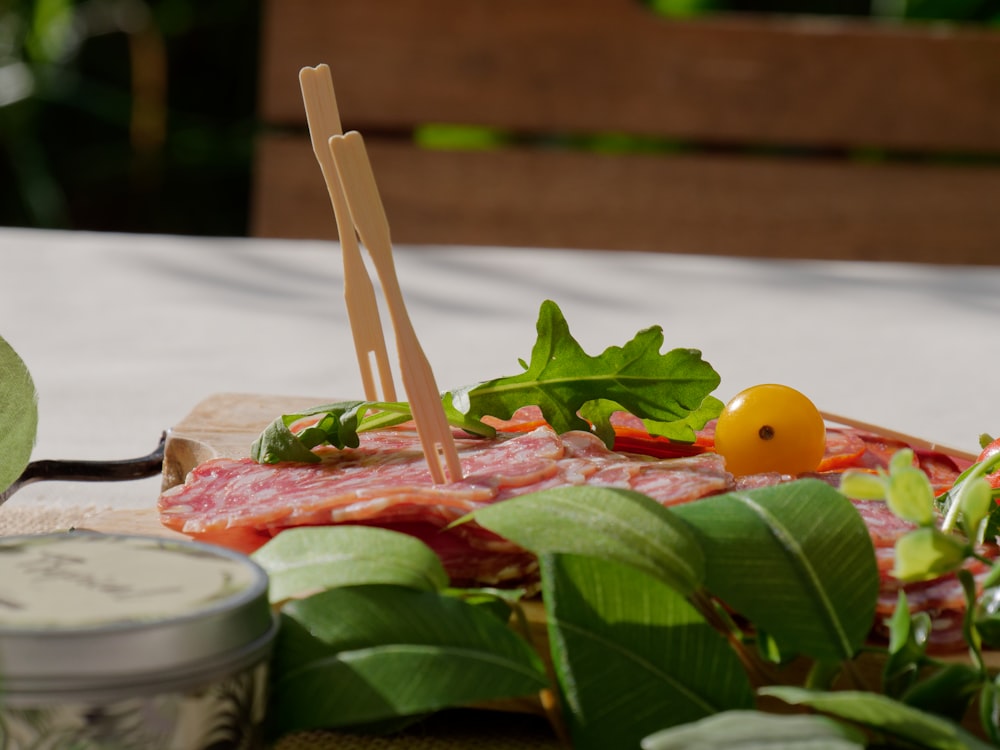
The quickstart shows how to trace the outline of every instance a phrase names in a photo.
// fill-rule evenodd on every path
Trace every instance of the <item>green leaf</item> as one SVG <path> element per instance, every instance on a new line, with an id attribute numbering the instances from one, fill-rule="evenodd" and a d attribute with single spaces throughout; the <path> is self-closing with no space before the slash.
<path id="1" fill-rule="evenodd" d="M 807 674 L 803 686 L 813 689 L 830 689 L 843 671 L 843 662 L 835 661 L 817 661 L 813 662 Z"/>
<path id="2" fill-rule="evenodd" d="M 704 578 L 704 555 L 695 534 L 669 510 L 647 496 L 631 490 L 606 487 L 581 486 L 556 488 L 522 495 L 476 510 L 471 517 L 482 526 L 537 554 L 556 552 L 584 554 L 632 566 L 665 582 L 684 594 L 689 594 L 699 587 Z"/>
<path id="3" fill-rule="evenodd" d="M 776 697 L 790 704 L 809 706 L 821 712 L 860 724 L 903 740 L 915 746 L 935 750 L 984 750 L 989 746 L 951 721 L 916 709 L 880 694 L 856 691 L 817 692 L 789 686 L 762 687 L 758 693 Z"/>
<path id="4" fill-rule="evenodd" d="M 706 588 L 774 638 L 784 652 L 800 653 L 825 661 L 850 659 L 866 640 L 873 622 L 880 578 L 868 529 L 852 504 L 839 492 L 820 480 L 802 480 L 777 486 L 716 496 L 673 507 L 673 511 L 700 532 L 706 563 Z"/>
<path id="5" fill-rule="evenodd" d="M 962 625 L 962 633 L 969 650 L 970 659 L 979 672 L 985 674 L 986 667 L 982 652 L 982 637 L 975 623 L 975 611 L 977 603 L 978 585 L 972 573 L 968 569 L 964 568 L 957 571 L 956 576 L 961 584 L 965 597 L 965 604 Z"/>
<path id="6" fill-rule="evenodd" d="M 692 349 L 675 349 L 660 355 L 664 335 L 658 326 L 641 331 L 623 347 L 610 347 L 597 357 L 587 356 L 573 336 L 556 303 L 548 300 L 541 305 L 537 326 L 538 337 L 525 372 L 460 388 L 441 396 L 448 423 L 471 434 L 492 437 L 496 430 L 481 420 L 487 416 L 508 419 L 523 406 L 539 406 L 549 424 L 559 433 L 577 429 L 591 431 L 590 418 L 597 433 L 611 448 L 614 434 L 609 421 L 611 410 L 625 410 L 641 418 L 653 434 L 693 442 L 696 430 L 720 413 L 723 403 L 710 395 L 720 382 L 720 376 Z M 320 460 L 311 449 L 324 443 L 338 448 L 358 446 L 358 432 L 397 425 L 411 418 L 407 403 L 361 402 L 354 401 L 315 407 L 301 413 L 280 416 L 254 442 L 250 455 L 260 463 Z M 315 425 L 298 432 L 293 424 L 305 416 L 321 416 Z"/>
<path id="7" fill-rule="evenodd" d="M 994 585 L 985 589 L 979 598 L 974 611 L 974 620 L 976 629 L 985 643 L 994 648 L 1000 647 L 1000 586 Z M 995 566 L 993 570 L 1000 570 L 1000 566 Z"/>
<path id="8" fill-rule="evenodd" d="M 328 444 L 338 448 L 357 447 L 359 443 L 357 432 L 359 420 L 364 410 L 376 405 L 358 401 L 348 401 L 321 405 L 296 413 L 281 415 L 272 422 L 251 445 L 251 458 L 260 463 L 276 463 L 280 461 L 317 462 L 321 459 L 310 449 L 322 444 Z M 318 416 L 319 420 L 311 427 L 295 432 L 289 428 L 301 419 Z M 400 421 L 405 421 L 406 416 L 400 417 L 393 412 L 388 412 Z"/>
<path id="9" fill-rule="evenodd" d="M 706 396 L 701 405 L 683 418 L 668 422 L 646 419 L 642 420 L 643 426 L 650 435 L 662 437 L 681 442 L 691 443 L 697 438 L 696 431 L 702 429 L 709 421 L 718 417 L 725 404 L 713 396 Z M 611 417 L 616 412 L 627 411 L 624 407 L 610 400 L 600 399 L 587 402 L 579 411 L 579 415 L 591 423 L 593 430 L 608 446 L 612 446 L 615 437 Z"/>
<path id="10" fill-rule="evenodd" d="M 547 422 L 559 433 L 577 429 L 590 430 L 589 424 L 577 414 L 588 401 L 607 400 L 642 418 L 668 423 L 681 420 L 697 409 L 719 384 L 720 377 L 695 349 L 674 349 L 662 355 L 663 335 L 661 327 L 646 328 L 622 347 L 610 347 L 596 357 L 587 355 L 570 333 L 567 323 L 555 302 L 544 301 L 540 309 L 537 325 L 538 337 L 526 371 L 519 375 L 488 381 L 452 394 L 452 404 L 460 412 L 476 420 L 488 415 L 505 419 L 526 404 L 539 406 Z"/>
<path id="11" fill-rule="evenodd" d="M 643 426 L 651 435 L 663 437 L 678 441 L 691 442 L 697 438 L 695 431 L 702 429 L 708 422 L 718 417 L 725 406 L 724 402 L 713 396 L 709 395 L 703 401 L 700 406 L 683 419 L 670 422 L 657 421 L 649 419 L 642 420 Z"/>
<path id="12" fill-rule="evenodd" d="M 934 527 L 920 527 L 901 536 L 895 543 L 894 567 L 891 574 L 899 580 L 906 583 L 933 579 L 956 570 L 961 566 L 970 550 L 968 543 L 958 537 L 945 533 Z"/>
<path id="13" fill-rule="evenodd" d="M 932 525 L 935 521 L 933 489 L 927 476 L 920 468 L 910 465 L 892 469 L 888 479 L 886 500 L 894 515 L 922 526 Z"/>
<path id="14" fill-rule="evenodd" d="M 951 488 L 937 498 L 938 507 L 945 515 L 940 527 L 943 532 L 952 532 L 965 509 L 962 496 L 968 488 L 1000 467 L 1000 450 L 995 452 L 983 451 L 987 454 L 982 460 L 966 468 L 956 479 Z M 993 538 L 996 534 L 999 520 L 996 506 L 992 506 L 985 524 L 979 525 L 972 519 L 964 519 L 964 525 L 970 538 L 975 539 L 981 534 L 986 538 Z M 973 499 L 972 515 L 978 515 L 976 505 L 982 502 L 982 497 Z M 991 493 L 1000 502 L 996 489 Z"/>
<path id="15" fill-rule="evenodd" d="M 584 556 L 555 554 L 541 557 L 543 596 L 546 606 L 553 664 L 563 693 L 564 708 L 576 750 L 634 747 L 645 736 L 664 727 L 689 722 L 719 711 L 753 706 L 753 693 L 742 665 L 724 638 L 706 623 L 690 603 L 672 588 L 632 567 Z"/>
<path id="16" fill-rule="evenodd" d="M 548 685 L 543 665 L 537 653 L 492 613 L 445 595 L 392 586 L 358 586 L 333 589 L 287 604 L 282 611 L 282 623 L 275 649 L 270 710 L 273 732 L 280 733 L 300 729 L 357 725 L 488 700 L 532 695 Z"/>
<path id="17" fill-rule="evenodd" d="M 962 528 L 967 538 L 977 545 L 982 544 L 984 539 L 989 517 L 995 504 L 992 497 L 992 488 L 988 480 L 983 477 L 976 477 L 963 483 L 957 497 Z"/>
<path id="18" fill-rule="evenodd" d="M 787 664 L 794 660 L 799 655 L 782 653 L 780 647 L 766 631 L 758 627 L 755 631 L 754 643 L 758 654 L 767 662 L 778 665 Z"/>
<path id="19" fill-rule="evenodd" d="M 932 622 L 927 612 L 920 612 L 911 617 L 905 593 L 901 588 L 898 594 L 896 607 L 889 621 L 890 639 L 887 656 L 882 672 L 883 690 L 889 697 L 900 698 L 916 681 L 925 658 L 928 639 L 931 632 Z"/>
<path id="20" fill-rule="evenodd" d="M 279 602 L 294 596 L 334 587 L 377 583 L 398 585 L 426 591 L 442 590 L 449 585 L 449 579 L 437 555 L 417 538 L 397 532 L 373 527 L 357 526 L 330 526 L 286 529 L 251 555 L 268 573 L 270 580 L 270 598 L 272 602 Z"/>
<path id="21" fill-rule="evenodd" d="M 902 702 L 915 708 L 960 722 L 980 689 L 985 679 L 983 674 L 969 665 L 953 662 L 942 667 L 929 676 L 915 685 L 902 696 Z"/>
<path id="22" fill-rule="evenodd" d="M 885 475 L 872 474 L 865 470 L 849 468 L 841 475 L 839 487 L 841 492 L 850 498 L 861 500 L 883 500 L 886 496 L 888 481 Z"/>
<path id="23" fill-rule="evenodd" d="M 894 453 L 890 458 L 888 465 L 888 471 L 890 475 L 894 473 L 899 472 L 905 469 L 914 468 L 915 454 L 912 448 L 904 447 Z"/>
<path id="24" fill-rule="evenodd" d="M 980 525 L 982 539 L 996 539 L 1000 534 L 1000 488 L 994 488 L 992 492 L 993 503 L 985 522 Z M 996 566 L 994 569 L 993 578 L 1000 581 L 1000 566 Z"/>
<path id="25" fill-rule="evenodd" d="M 979 719 L 985 735 L 996 745 L 1000 746 L 1000 686 L 998 686 L 1000 675 L 991 680 L 985 680 L 982 686 L 979 698 Z"/>
<path id="26" fill-rule="evenodd" d="M 524 596 L 524 589 L 513 589 L 507 590 L 487 588 L 479 589 L 468 589 L 444 588 L 441 593 L 459 599 L 468 605 L 476 607 L 482 611 L 486 612 L 504 622 L 508 622 L 511 618 L 513 612 L 517 611 L 518 603 Z"/>
<path id="27" fill-rule="evenodd" d="M 720 747 L 729 750 L 765 750 L 769 748 L 787 750 L 850 750 L 867 746 L 863 735 L 828 718 L 819 716 L 796 716 L 776 715 L 753 711 L 734 710 L 717 714 L 693 723 L 661 731 L 642 739 L 641 750 L 715 750 Z"/>
<path id="28" fill-rule="evenodd" d="M 36 440 L 38 419 L 37 396 L 32 378 L 25 364 L 9 344 L 0 337 L 0 491 L 6 490 L 18 479 L 28 464 Z"/>

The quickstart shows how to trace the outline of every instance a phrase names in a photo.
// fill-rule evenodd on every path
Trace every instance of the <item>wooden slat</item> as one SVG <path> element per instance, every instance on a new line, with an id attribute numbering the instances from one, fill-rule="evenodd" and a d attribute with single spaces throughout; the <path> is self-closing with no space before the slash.
<path id="1" fill-rule="evenodd" d="M 921 26 L 897 27 L 861 21 L 724 18 L 678 22 L 656 17 L 636 0 L 270 0 L 265 3 L 260 111 L 269 123 L 300 124 L 304 119 L 295 79 L 299 67 L 326 62 L 332 67 L 345 126 L 371 132 L 429 122 L 484 124 L 524 132 L 624 132 L 709 142 L 840 148 L 872 146 L 898 150 L 1000 152 L 1000 36 L 998 31 Z"/>
<path id="2" fill-rule="evenodd" d="M 652 156 L 596 156 L 579 152 L 514 150 L 465 152 L 426 151 L 394 141 L 368 137 L 367 142 L 395 240 L 402 243 L 445 243 L 645 250 L 741 256 L 833 258 L 979 264 L 998 264 L 1000 167 L 854 164 L 833 160 L 696 155 Z M 269 136 L 259 142 L 253 232 L 258 235 L 298 238 L 334 238 L 337 229 L 306 137 Z"/>

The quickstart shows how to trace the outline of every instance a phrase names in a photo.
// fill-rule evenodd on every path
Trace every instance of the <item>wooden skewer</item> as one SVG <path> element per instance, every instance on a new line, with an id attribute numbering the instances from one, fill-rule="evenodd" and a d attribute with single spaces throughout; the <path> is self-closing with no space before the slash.
<path id="1" fill-rule="evenodd" d="M 388 223 L 362 137 L 357 131 L 330 137 L 329 144 L 355 227 L 371 257 L 380 281 L 393 324 L 398 352 L 401 376 L 426 459 L 435 482 L 445 483 L 442 461 L 452 482 L 462 479 L 462 470 L 451 430 L 447 420 L 433 373 L 410 321 L 396 275 Z"/>
<path id="2" fill-rule="evenodd" d="M 891 430 L 881 426 L 863 422 L 852 418 L 821 411 L 821 415 L 827 421 L 869 432 L 886 437 L 902 441 L 913 447 L 942 453 L 954 457 L 975 461 L 978 455 L 967 451 L 946 446 L 928 441 L 921 438 Z"/>
<path id="3" fill-rule="evenodd" d="M 329 137 L 343 133 L 329 67 L 323 64 L 314 68 L 301 68 L 299 77 L 313 149 L 323 175 L 334 211 L 342 250 L 344 269 L 344 294 L 366 400 L 380 401 L 373 372 L 373 362 L 378 371 L 383 400 L 393 402 L 397 399 L 373 285 L 359 249 L 355 230 L 329 146 Z"/>

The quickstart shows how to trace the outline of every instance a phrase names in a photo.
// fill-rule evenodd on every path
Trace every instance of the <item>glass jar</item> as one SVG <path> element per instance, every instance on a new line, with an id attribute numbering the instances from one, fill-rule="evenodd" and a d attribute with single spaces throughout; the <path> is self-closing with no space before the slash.
<path id="1" fill-rule="evenodd" d="M 67 747 L 76 750 L 196 750 L 257 747 L 265 708 L 268 661 L 278 623 L 267 599 L 267 575 L 245 555 L 211 545 L 165 538 L 73 532 L 0 539 L 0 746 L 8 750 Z"/>

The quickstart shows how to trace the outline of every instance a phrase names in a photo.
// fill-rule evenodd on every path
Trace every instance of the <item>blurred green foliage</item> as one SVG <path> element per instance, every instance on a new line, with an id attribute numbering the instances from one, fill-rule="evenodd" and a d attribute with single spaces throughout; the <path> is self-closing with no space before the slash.
<path id="1" fill-rule="evenodd" d="M 0 0 L 0 225 L 215 235 L 243 235 L 247 226 L 253 137 L 256 130 L 255 107 L 259 3 L 236 0 Z M 1000 0 L 641 0 L 657 11 L 677 18 L 716 12 L 810 13 L 877 17 L 906 20 L 948 20 L 1000 24 Z M 499 136 L 468 129 L 428 127 L 417 136 L 427 146 L 486 147 Z M 607 150 L 634 149 L 637 143 L 612 134 L 591 136 L 580 146 Z M 662 148 L 662 144 L 638 144 L 642 147 Z"/>
<path id="2" fill-rule="evenodd" d="M 258 33 L 256 4 L 233 0 L 0 0 L 0 224 L 38 227 L 205 234 L 241 234 L 245 232 L 254 119 Z"/>
<path id="3" fill-rule="evenodd" d="M 874 17 L 912 21 L 918 20 L 955 21 L 979 23 L 1000 23 L 1000 4 L 995 0 L 644 0 L 645 4 L 657 11 L 671 16 L 684 17 L 700 15 L 713 12 L 755 12 L 768 13 Z"/>

